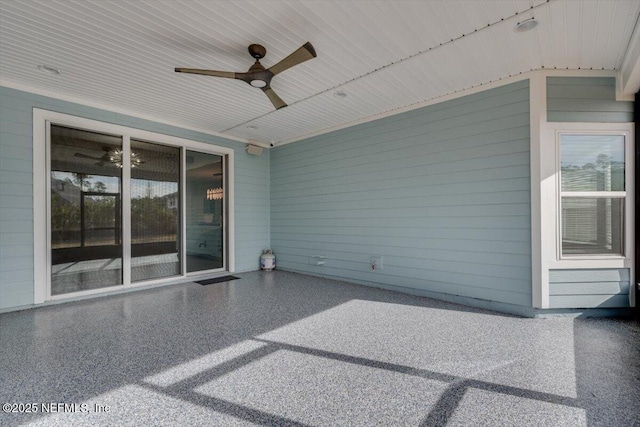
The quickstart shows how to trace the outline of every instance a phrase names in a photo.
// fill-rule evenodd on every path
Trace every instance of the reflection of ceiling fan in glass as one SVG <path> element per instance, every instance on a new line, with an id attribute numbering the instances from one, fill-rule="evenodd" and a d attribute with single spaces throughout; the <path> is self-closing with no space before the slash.
<path id="1" fill-rule="evenodd" d="M 101 157 L 97 157 L 91 156 L 81 153 L 76 152 L 74 155 L 75 157 L 91 159 L 98 161 L 94 164 L 98 166 L 103 166 L 108 163 L 114 165 L 119 168 L 123 168 L 123 150 L 113 149 L 107 147 L 102 148 L 105 152 Z M 140 165 L 145 163 L 136 152 L 131 152 L 131 157 L 130 161 L 132 169 Z"/>

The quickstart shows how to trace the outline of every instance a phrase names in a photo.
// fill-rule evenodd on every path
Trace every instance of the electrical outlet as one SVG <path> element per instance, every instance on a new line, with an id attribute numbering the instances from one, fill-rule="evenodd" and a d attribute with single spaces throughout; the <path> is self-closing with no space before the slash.
<path id="1" fill-rule="evenodd" d="M 381 270 L 383 267 L 383 257 L 381 256 L 371 256 L 370 261 L 370 266 L 371 270 L 375 271 L 376 270 Z"/>
<path id="2" fill-rule="evenodd" d="M 314 255 L 316 256 L 313 256 L 309 257 L 309 264 L 319 266 L 324 266 L 326 263 L 326 256 Z"/>

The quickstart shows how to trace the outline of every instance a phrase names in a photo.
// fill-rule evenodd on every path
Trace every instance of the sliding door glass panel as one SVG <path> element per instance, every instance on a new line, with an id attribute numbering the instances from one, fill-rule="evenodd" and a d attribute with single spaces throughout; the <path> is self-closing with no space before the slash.
<path id="1" fill-rule="evenodd" d="M 222 156 L 186 151 L 186 160 L 186 268 L 187 272 L 194 272 L 223 268 L 224 240 L 224 188 Z"/>
<path id="2" fill-rule="evenodd" d="M 180 251 L 180 168 L 180 149 L 131 139 L 131 277 L 133 282 L 177 275 L 181 274 Z"/>
<path id="3" fill-rule="evenodd" d="M 51 237 L 51 294 L 57 295 L 118 285 L 122 285 L 122 253 L 121 168 L 113 159 L 122 151 L 122 137 L 115 136 L 51 125 L 51 164 L 50 189 Z"/>

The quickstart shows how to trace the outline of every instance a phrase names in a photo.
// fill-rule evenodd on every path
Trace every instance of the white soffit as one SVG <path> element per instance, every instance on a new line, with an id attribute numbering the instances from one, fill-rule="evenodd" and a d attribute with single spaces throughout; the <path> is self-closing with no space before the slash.
<path id="1" fill-rule="evenodd" d="M 571 69 L 620 70 L 640 13 L 640 2 L 632 0 L 568 1 L 563 0 L 421 1 L 250 1 L 88 0 L 4 1 L 0 2 L 0 79 L 9 86 L 32 88 L 35 92 L 56 94 L 65 99 L 71 99 L 190 128 L 265 143 L 294 140 L 473 87 L 537 69 Z M 252 63 L 246 46 L 258 42 L 268 49 L 262 63 L 269 68 L 308 40 L 315 46 L 318 56 L 275 77 L 271 86 L 290 106 L 276 111 L 263 93 L 241 81 L 174 73 L 175 66 L 245 72 Z M 514 33 L 516 23 L 534 16 L 539 25 L 527 33 Z M 61 70 L 57 76 L 36 69 L 42 63 Z M 346 99 L 332 96 L 338 89 L 347 93 Z"/>

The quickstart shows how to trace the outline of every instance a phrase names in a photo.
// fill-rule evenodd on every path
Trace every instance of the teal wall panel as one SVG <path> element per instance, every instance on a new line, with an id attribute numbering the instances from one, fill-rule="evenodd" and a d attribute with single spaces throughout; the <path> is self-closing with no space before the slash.
<path id="1" fill-rule="evenodd" d="M 529 82 L 525 80 L 512 84 L 305 140 L 271 150 L 271 242 L 281 269 L 326 276 L 371 285 L 386 285 L 490 300 L 531 307 L 531 292 Z M 383 269 L 375 272 L 369 268 L 372 255 L 383 256 Z M 325 266 L 316 266 L 317 256 L 325 256 Z"/>
<path id="2" fill-rule="evenodd" d="M 630 269 L 581 269 L 549 270 L 549 294 L 550 308 L 566 308 L 629 307 Z"/>
<path id="3" fill-rule="evenodd" d="M 0 86 L 0 309 L 33 304 L 34 285 L 33 280 L 33 227 L 32 152 L 33 148 L 32 133 L 33 107 L 149 131 L 235 149 L 236 270 L 241 271 L 258 269 L 261 250 L 269 247 L 269 151 L 265 150 L 261 157 L 247 155 L 242 143 L 198 132 L 41 96 Z"/>
<path id="4" fill-rule="evenodd" d="M 615 78 L 587 77 L 547 77 L 547 120 L 551 122 L 633 122 L 633 101 L 615 101 Z"/>

